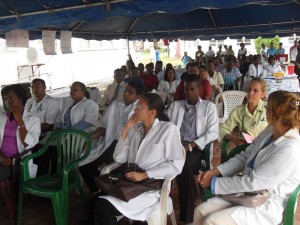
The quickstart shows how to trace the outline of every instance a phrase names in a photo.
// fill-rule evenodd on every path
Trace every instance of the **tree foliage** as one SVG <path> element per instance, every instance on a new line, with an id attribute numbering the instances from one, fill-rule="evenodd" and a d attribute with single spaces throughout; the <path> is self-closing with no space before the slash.
<path id="1" fill-rule="evenodd" d="M 278 49 L 278 47 L 280 42 L 280 38 L 277 34 L 274 38 L 262 38 L 260 35 L 259 37 L 255 39 L 255 48 L 257 53 L 260 53 L 261 48 L 261 44 L 264 43 L 267 49 L 268 48 L 269 48 L 270 43 L 273 42 L 275 48 Z"/>

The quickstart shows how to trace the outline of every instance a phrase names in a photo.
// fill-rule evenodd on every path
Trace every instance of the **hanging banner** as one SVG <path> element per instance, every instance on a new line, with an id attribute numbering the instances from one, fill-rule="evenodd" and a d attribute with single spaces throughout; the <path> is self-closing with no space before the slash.
<path id="1" fill-rule="evenodd" d="M 61 31 L 60 40 L 60 45 L 62 54 L 67 54 L 72 53 L 71 41 L 72 37 L 72 32 L 70 31 Z"/>
<path id="2" fill-rule="evenodd" d="M 56 31 L 47 30 L 43 30 L 42 33 L 42 40 L 44 53 L 47 55 L 56 55 L 55 48 L 55 41 Z"/>
<path id="3" fill-rule="evenodd" d="M 14 31 L 7 32 L 5 33 L 6 43 L 7 47 L 19 47 L 28 48 L 29 46 L 29 32 L 25 30 L 12 30 Z"/>

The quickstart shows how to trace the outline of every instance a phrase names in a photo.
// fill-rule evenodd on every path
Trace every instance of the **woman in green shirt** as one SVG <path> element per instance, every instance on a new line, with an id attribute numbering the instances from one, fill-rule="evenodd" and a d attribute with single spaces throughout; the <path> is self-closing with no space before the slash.
<path id="1" fill-rule="evenodd" d="M 258 136 L 267 126 L 265 102 L 261 99 L 265 98 L 266 92 L 266 83 L 263 79 L 259 78 L 255 78 L 251 80 L 247 89 L 247 104 L 236 107 L 230 114 L 228 118 L 225 122 L 220 129 L 220 139 L 225 140 L 232 141 L 236 145 L 240 145 L 246 143 L 242 135 L 236 136 L 232 134 L 233 129 L 238 126 L 240 133 L 246 133 L 254 138 Z"/>

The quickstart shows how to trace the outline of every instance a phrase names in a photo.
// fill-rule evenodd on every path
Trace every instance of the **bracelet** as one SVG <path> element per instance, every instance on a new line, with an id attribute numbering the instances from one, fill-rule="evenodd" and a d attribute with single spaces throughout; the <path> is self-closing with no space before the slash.
<path id="1" fill-rule="evenodd" d="M 21 125 L 23 126 L 18 126 L 18 130 L 20 128 L 25 128 L 25 125 Z"/>

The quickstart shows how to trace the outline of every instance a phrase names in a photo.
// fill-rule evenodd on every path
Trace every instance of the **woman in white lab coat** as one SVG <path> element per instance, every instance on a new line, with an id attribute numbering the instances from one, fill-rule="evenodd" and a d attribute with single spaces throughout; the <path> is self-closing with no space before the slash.
<path id="1" fill-rule="evenodd" d="M 32 148 L 38 143 L 40 134 L 40 122 L 38 118 L 34 116 L 26 115 L 24 108 L 27 98 L 26 92 L 21 85 L 17 84 L 13 84 L 5 87 L 1 90 L 1 94 L 8 109 L 7 113 L 3 111 L 0 114 L 0 180 L 6 179 L 10 174 L 10 167 L 12 164 L 11 158 L 21 153 L 26 149 Z M 33 176 L 32 171 L 34 169 L 31 161 L 29 171 Z"/>
<path id="2" fill-rule="evenodd" d="M 77 81 L 72 84 L 70 93 L 70 97 L 74 100 L 63 106 L 63 108 L 58 117 L 54 126 L 54 129 L 64 129 L 71 128 L 75 129 L 84 130 L 88 132 L 95 130 L 95 125 L 97 121 L 99 113 L 99 107 L 94 101 L 87 98 L 85 96 L 87 93 L 86 86 L 82 83 Z"/>
<path id="3" fill-rule="evenodd" d="M 267 70 L 267 76 L 269 76 L 269 77 L 273 76 L 273 72 L 274 73 L 282 72 L 282 67 L 281 69 L 280 63 L 276 63 L 275 61 L 275 57 L 273 56 L 269 56 L 268 62 L 267 66 L 266 64 L 264 69 Z"/>
<path id="4" fill-rule="evenodd" d="M 167 117 L 164 113 L 164 108 L 162 100 L 158 95 L 151 93 L 147 93 L 141 97 L 136 107 L 135 112 L 123 129 L 122 133 L 114 153 L 114 158 L 116 162 L 123 163 L 135 163 L 146 172 L 141 173 L 137 172 L 131 172 L 124 175 L 129 179 L 134 182 L 142 181 L 148 178 L 161 179 L 181 173 L 184 162 L 184 155 L 180 139 L 180 135 L 177 127 L 170 122 L 163 122 Z M 143 221 L 150 217 L 153 212 L 159 207 L 160 191 L 148 191 L 126 202 L 111 196 L 102 196 L 96 201 L 95 208 L 95 225 L 117 225 L 116 215 L 123 215 L 131 219 Z M 168 212 L 170 213 L 172 201 L 169 197 L 168 204 Z"/>
<path id="5" fill-rule="evenodd" d="M 176 89 L 180 83 L 180 80 L 176 80 L 175 71 L 173 67 L 167 67 L 164 73 L 164 79 L 160 81 L 159 85 L 157 90 L 160 91 L 166 92 L 167 94 L 167 102 L 169 103 L 173 100 L 173 96 L 176 91 Z"/>
<path id="6" fill-rule="evenodd" d="M 267 119 L 270 125 L 263 131 L 245 151 L 239 154 L 225 163 L 212 170 L 199 174 L 198 179 L 199 183 L 204 187 L 211 187 L 213 193 L 218 194 L 227 194 L 241 192 L 250 192 L 268 189 L 272 196 L 263 204 L 257 207 L 249 208 L 242 206 L 238 206 L 228 202 L 219 197 L 215 197 L 200 205 L 195 209 L 194 220 L 195 225 L 209 224 L 246 225 L 260 224 L 267 225 L 278 225 L 282 223 L 283 213 L 287 203 L 288 198 L 291 193 L 300 183 L 300 163 L 299 165 L 300 153 L 299 149 L 300 141 L 299 131 L 300 123 L 300 99 L 297 95 L 284 91 L 277 91 L 269 95 L 267 107 Z M 239 172 L 243 172 L 244 176 L 233 176 Z M 220 175 L 224 177 L 216 177 Z"/>

